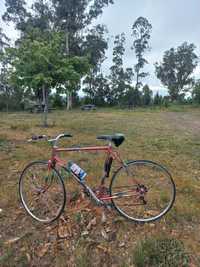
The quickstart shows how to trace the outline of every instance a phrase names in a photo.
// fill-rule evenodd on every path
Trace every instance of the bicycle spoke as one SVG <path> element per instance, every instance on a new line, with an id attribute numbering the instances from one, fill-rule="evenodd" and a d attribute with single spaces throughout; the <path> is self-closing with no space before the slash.
<path id="1" fill-rule="evenodd" d="M 168 173 L 158 164 L 146 161 L 137 161 L 128 165 L 128 176 L 126 171 L 122 168 L 118 172 L 113 178 L 111 186 L 111 200 L 118 211 L 124 216 L 136 221 L 150 221 L 158 218 L 169 210 L 174 200 L 175 192 L 175 188 L 172 180 Z M 134 184 L 137 179 L 138 184 Z M 132 178 L 131 173 L 134 173 Z"/>
<path id="2" fill-rule="evenodd" d="M 47 163 L 40 162 L 36 162 L 31 164 L 25 169 L 21 176 L 20 181 L 20 196 L 23 204 L 28 213 L 35 219 L 39 221 L 49 222 L 52 221 L 58 217 L 62 211 L 64 207 L 66 198 L 64 185 L 58 173 L 54 170 L 48 170 L 48 166 Z"/>

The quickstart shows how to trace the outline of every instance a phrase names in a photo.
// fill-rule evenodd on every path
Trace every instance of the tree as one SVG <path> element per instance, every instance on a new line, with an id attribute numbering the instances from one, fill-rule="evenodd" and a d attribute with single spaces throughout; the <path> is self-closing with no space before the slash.
<path id="1" fill-rule="evenodd" d="M 101 65 L 105 59 L 105 52 L 108 46 L 107 41 L 104 36 L 105 32 L 107 32 L 107 30 L 105 26 L 101 25 L 97 25 L 89 31 L 89 34 L 87 34 L 86 39 L 83 44 L 83 48 L 84 54 L 87 54 L 88 56 L 91 67 L 90 71 L 87 75 L 83 82 L 86 87 L 84 88 L 84 92 L 86 92 L 90 98 L 94 100 L 98 94 L 97 89 L 98 87 L 100 91 L 102 91 L 101 86 L 102 88 L 106 85 L 103 83 L 107 81 L 106 80 L 101 73 Z M 99 78 L 102 77 L 102 80 Z"/>
<path id="2" fill-rule="evenodd" d="M 142 94 L 142 99 L 143 105 L 147 106 L 151 104 L 152 102 L 152 96 L 153 94 L 152 89 L 151 91 L 148 85 L 145 85 L 142 90 L 143 96 Z"/>
<path id="3" fill-rule="evenodd" d="M 161 95 L 159 95 L 159 92 L 157 92 L 154 97 L 153 102 L 153 103 L 155 106 L 159 106 L 163 104 L 162 103 L 163 99 Z"/>
<path id="4" fill-rule="evenodd" d="M 195 49 L 194 44 L 189 44 L 185 42 L 176 49 L 172 48 L 164 53 L 163 60 L 160 64 L 156 62 L 155 69 L 158 80 L 159 78 L 163 84 L 163 85 L 167 86 L 170 96 L 172 101 L 177 101 L 182 94 L 188 91 L 187 87 L 191 85 L 193 81 L 193 79 L 191 76 L 198 63 L 198 58 L 194 51 Z"/>
<path id="5" fill-rule="evenodd" d="M 103 8 L 109 4 L 113 4 L 113 0 L 51 0 L 54 10 L 54 17 L 55 25 L 57 29 L 62 30 L 65 34 L 65 38 L 66 44 L 65 42 L 66 53 L 69 54 L 73 53 L 78 50 L 79 50 L 80 32 L 92 23 L 92 21 L 98 17 L 103 12 Z"/>
<path id="6" fill-rule="evenodd" d="M 9 83 L 10 75 L 9 63 L 9 59 L 5 57 L 5 53 L 1 60 L 0 73 L 0 93 L 2 98 L 3 96 L 7 112 L 8 112 L 9 108 L 10 99 L 13 92 L 13 88 L 11 87 Z"/>
<path id="7" fill-rule="evenodd" d="M 50 100 L 52 104 L 53 107 L 56 108 L 60 108 L 64 107 L 65 102 L 63 96 L 60 95 L 59 91 L 55 91 L 57 92 L 55 93 L 50 96 Z"/>
<path id="8" fill-rule="evenodd" d="M 94 104 L 101 106 L 103 106 L 107 104 L 112 104 L 112 97 L 110 93 L 110 87 L 108 79 L 101 73 L 99 73 L 95 78 L 93 82 L 93 90 L 91 91 L 86 88 L 84 90 L 89 98 Z"/>
<path id="9" fill-rule="evenodd" d="M 91 24 L 93 20 L 97 18 L 102 12 L 104 7 L 110 5 L 108 4 L 113 4 L 113 0 L 52 0 L 53 5 L 55 12 L 55 24 L 58 29 L 64 32 L 65 36 L 65 53 L 68 55 L 78 55 L 82 54 L 81 47 L 83 37 L 81 33 Z M 68 94 L 68 100 L 70 104 L 71 100 L 72 93 L 70 89 L 69 83 L 67 81 L 66 86 Z M 69 104 L 68 107 L 71 108 Z"/>
<path id="10" fill-rule="evenodd" d="M 123 32 L 121 35 L 117 35 L 115 36 L 113 52 L 113 64 L 110 69 L 111 73 L 110 72 L 110 77 L 113 97 L 113 101 L 118 104 L 120 104 L 120 102 L 124 95 L 128 89 L 131 82 L 132 81 L 133 73 L 131 68 L 126 68 L 128 69 L 124 70 L 123 65 L 123 57 L 125 50 L 124 46 L 125 42 L 125 35 Z"/>
<path id="11" fill-rule="evenodd" d="M 135 52 L 136 57 L 137 59 L 137 63 L 134 67 L 136 75 L 136 88 L 139 89 L 139 88 L 142 83 L 141 84 L 141 79 L 146 77 L 149 74 L 145 72 L 142 72 L 142 70 L 147 63 L 148 63 L 146 59 L 144 57 L 145 52 L 149 50 L 150 49 L 149 44 L 150 35 L 152 27 L 152 26 L 147 19 L 143 17 L 139 17 L 135 22 L 132 27 L 132 35 L 134 38 L 134 40 L 132 48 Z"/>
<path id="12" fill-rule="evenodd" d="M 113 0 L 42 0 L 37 0 L 32 6 L 31 10 L 27 10 L 25 0 L 5 0 L 6 6 L 6 11 L 3 17 L 5 21 L 11 21 L 15 23 L 17 29 L 21 31 L 21 36 L 24 36 L 37 28 L 44 33 L 52 30 L 53 29 L 64 34 L 63 42 L 61 46 L 63 57 L 67 56 L 71 57 L 76 56 L 85 56 L 84 52 L 82 49 L 82 45 L 84 38 L 83 34 L 95 19 L 103 12 L 103 8 L 113 3 Z M 77 90 L 75 85 L 70 80 L 66 80 L 65 83 L 66 92 L 67 92 L 68 106 L 70 109 L 73 92 Z"/>
<path id="13" fill-rule="evenodd" d="M 17 29 L 21 31 L 24 31 L 24 28 L 26 20 L 29 15 L 26 8 L 26 2 L 23 0 L 6 0 L 5 2 L 6 12 L 3 14 L 2 19 L 7 22 L 13 22 L 16 26 Z"/>
<path id="14" fill-rule="evenodd" d="M 127 105 L 129 108 L 138 107 L 136 106 L 141 106 L 142 102 L 142 95 L 141 91 L 138 90 L 138 88 L 135 88 L 131 86 L 130 85 L 124 95 L 123 100 L 123 104 Z"/>
<path id="15" fill-rule="evenodd" d="M 1 27 L 0 29 L 0 57 L 2 55 L 4 48 L 9 46 L 9 42 L 10 40 L 9 39 L 3 31 Z"/>
<path id="16" fill-rule="evenodd" d="M 9 84 L 10 68 L 9 64 L 10 62 L 10 58 L 5 56 L 5 50 L 9 45 L 9 39 L 3 31 L 1 27 L 0 29 L 0 87 L 1 99 L 2 97 L 4 98 L 4 102 L 6 106 L 6 110 L 8 111 L 9 105 L 10 96 L 11 96 L 13 92 L 13 88 L 11 88 Z"/>
<path id="17" fill-rule="evenodd" d="M 198 80 L 195 84 L 195 85 L 192 91 L 192 98 L 194 103 L 196 103 L 200 104 L 200 80 Z"/>
<path id="18" fill-rule="evenodd" d="M 33 36 L 27 36 L 23 41 L 20 46 L 12 50 L 14 54 L 12 80 L 15 85 L 20 85 L 26 87 L 30 90 L 34 90 L 38 95 L 38 88 L 41 93 L 44 107 L 44 111 L 43 126 L 47 127 L 48 100 L 48 96 L 52 88 L 58 87 L 64 83 L 68 80 L 74 86 L 78 84 L 82 76 L 85 75 L 89 68 L 88 60 L 84 57 L 71 57 L 65 56 L 64 58 L 60 48 L 63 40 L 62 39 L 63 37 L 60 33 L 52 32 L 49 38 L 40 38 L 33 40 Z"/>

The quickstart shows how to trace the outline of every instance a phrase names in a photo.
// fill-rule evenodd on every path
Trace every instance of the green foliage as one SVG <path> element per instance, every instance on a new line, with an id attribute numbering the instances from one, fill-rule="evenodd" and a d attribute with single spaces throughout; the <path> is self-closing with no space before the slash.
<path id="1" fill-rule="evenodd" d="M 152 98 L 153 94 L 152 89 L 151 91 L 148 85 L 145 85 L 143 88 L 142 93 L 143 91 L 142 102 L 144 106 L 146 106 L 150 105 L 152 102 Z"/>
<path id="2" fill-rule="evenodd" d="M 23 92 L 19 87 L 11 85 L 12 68 L 11 67 L 12 59 L 12 55 L 6 53 L 9 49 L 10 48 L 5 48 L 1 55 L 0 62 L 0 110 L 5 110 L 7 111 L 20 108 L 20 103 L 22 99 L 23 95 Z"/>
<path id="3" fill-rule="evenodd" d="M 3 31 L 1 27 L 0 28 L 0 58 L 1 60 L 1 56 L 3 52 L 5 46 L 6 48 L 8 45 L 9 39 Z"/>
<path id="4" fill-rule="evenodd" d="M 67 100 L 70 101 L 71 95 L 80 88 L 80 80 L 90 68 L 89 63 L 95 68 L 100 64 L 105 56 L 105 49 L 107 49 L 107 43 L 103 37 L 104 26 L 98 25 L 90 31 L 86 28 L 103 12 L 103 8 L 113 3 L 113 0 L 78 0 L 74 1 L 70 0 L 65 1 L 55 0 L 50 0 L 46 1 L 40 0 L 36 0 L 30 8 L 27 8 L 25 0 L 5 0 L 6 11 L 2 18 L 7 22 L 13 22 L 21 34 L 17 42 L 19 49 L 15 48 L 16 60 L 13 68 L 18 67 L 15 71 L 15 77 L 13 77 L 13 82 L 35 90 L 35 95 L 40 98 L 42 97 L 41 87 L 45 89 L 47 95 L 51 87 L 57 86 L 60 84 L 64 85 L 63 91 L 68 94 Z M 85 28 L 86 30 L 83 37 L 81 33 Z"/>
<path id="5" fill-rule="evenodd" d="M 187 85 L 188 87 L 193 81 L 191 75 L 196 67 L 197 65 L 197 56 L 194 52 L 195 47 L 194 44 L 189 44 L 186 42 L 180 46 L 176 49 L 172 48 L 164 53 L 163 62 L 155 65 L 157 78 L 160 79 L 163 84 L 168 87 L 168 90 L 172 101 L 177 101 L 182 96 L 180 95 L 188 91 Z"/>
<path id="6" fill-rule="evenodd" d="M 138 267 L 146 267 L 150 266 L 165 267 L 165 266 L 172 267 L 178 267 L 180 266 L 185 267 L 189 267 L 190 265 L 190 259 L 188 254 L 185 250 L 183 243 L 181 241 L 171 238 L 150 238 L 140 242 L 136 247 L 133 254 L 133 260 L 134 264 Z"/>
<path id="7" fill-rule="evenodd" d="M 104 34 L 106 30 L 105 26 L 99 25 L 96 26 L 96 27 L 89 31 L 89 33 L 86 37 L 86 40 L 83 45 L 84 53 L 88 54 L 90 65 L 91 63 L 91 69 L 84 80 L 83 84 L 87 86 L 82 90 L 91 98 L 93 103 L 100 105 L 104 105 L 108 89 L 107 80 L 100 71 L 101 64 L 102 64 L 105 59 L 105 52 L 107 48 L 107 42 L 105 39 Z"/>
<path id="8" fill-rule="evenodd" d="M 53 107 L 56 108 L 61 108 L 65 106 L 65 101 L 63 97 L 64 96 L 61 96 L 57 91 L 56 93 L 50 96 L 50 102 L 51 102 Z"/>
<path id="9" fill-rule="evenodd" d="M 64 33 L 66 38 L 65 47 L 65 52 L 70 55 L 81 55 L 82 53 L 81 45 L 83 42 L 83 38 L 80 33 L 90 25 L 91 25 L 92 21 L 98 17 L 103 12 L 103 8 L 109 5 L 109 4 L 113 4 L 113 0 L 60 0 L 50 0 L 50 4 L 51 2 L 53 7 L 53 12 L 52 16 L 54 19 L 53 23 L 58 30 Z M 89 36 L 91 33 L 89 31 Z"/>
<path id="10" fill-rule="evenodd" d="M 86 36 L 85 41 L 84 41 L 82 46 L 83 52 L 83 54 L 88 55 L 89 61 L 92 67 L 93 67 L 93 71 L 94 73 L 98 72 L 102 63 L 105 59 L 105 51 L 107 50 L 108 46 L 107 41 L 104 36 L 107 31 L 106 27 L 103 25 L 96 25 L 95 27 L 90 30 Z"/>
<path id="11" fill-rule="evenodd" d="M 194 103 L 200 104 L 200 79 L 199 82 L 198 80 L 194 86 L 193 90 L 192 91 L 192 98 Z"/>
<path id="12" fill-rule="evenodd" d="M 6 11 L 3 15 L 2 17 L 4 21 L 8 22 L 12 22 L 16 24 L 16 28 L 19 30 L 25 29 L 24 28 L 24 26 L 26 19 L 28 16 L 29 15 L 26 9 L 26 2 L 23 0 L 6 0 L 5 3 Z"/>
<path id="13" fill-rule="evenodd" d="M 163 99 L 161 95 L 160 96 L 158 91 L 154 97 L 153 102 L 153 103 L 155 106 L 159 106 L 162 105 Z"/>
<path id="14" fill-rule="evenodd" d="M 128 106 L 128 108 L 130 108 L 140 106 L 142 105 L 142 92 L 140 91 L 136 88 L 130 86 L 126 92 L 123 98 L 123 105 Z"/>
<path id="15" fill-rule="evenodd" d="M 110 78 L 111 87 L 110 98 L 110 103 L 115 104 L 120 104 L 121 100 L 124 96 L 126 92 L 129 88 L 133 77 L 133 73 L 131 68 L 126 68 L 128 69 L 124 70 L 123 65 L 123 57 L 125 50 L 124 46 L 125 44 L 125 35 L 123 32 L 121 35 L 117 35 L 115 36 L 113 52 L 113 64 L 110 69 L 111 73 L 109 78 Z"/>
<path id="16" fill-rule="evenodd" d="M 47 40 L 39 36 L 38 35 L 38 39 L 33 40 L 33 36 L 32 34 L 25 39 L 23 41 L 19 47 L 14 49 L 15 57 L 13 62 L 14 68 L 13 77 L 13 81 L 19 84 L 36 90 L 44 86 L 47 88 L 55 87 L 63 83 L 67 80 L 74 84 L 78 83 L 85 72 L 89 69 L 89 65 L 87 59 L 82 57 L 64 57 L 60 48 L 62 45 L 63 37 L 60 33 L 52 32 Z"/>
<path id="17" fill-rule="evenodd" d="M 139 17 L 134 23 L 132 27 L 132 35 L 134 38 L 134 40 L 132 48 L 135 52 L 135 53 L 137 60 L 137 64 L 134 66 L 136 74 L 136 88 L 139 88 L 141 84 L 140 80 L 148 75 L 149 74 L 141 71 L 148 62 L 147 61 L 144 57 L 144 53 L 150 49 L 148 42 L 149 42 L 152 26 L 147 19 L 143 17 Z"/>
<path id="18" fill-rule="evenodd" d="M 102 73 L 100 73 L 94 77 L 92 76 L 87 76 L 85 80 L 85 84 L 87 81 L 88 87 L 84 87 L 84 91 L 87 95 L 89 99 L 89 101 L 88 102 L 86 97 L 85 101 L 87 102 L 95 104 L 99 106 L 102 106 L 107 104 L 108 103 L 112 104 L 113 98 L 110 91 L 110 87 L 108 79 L 105 77 L 104 77 Z"/>

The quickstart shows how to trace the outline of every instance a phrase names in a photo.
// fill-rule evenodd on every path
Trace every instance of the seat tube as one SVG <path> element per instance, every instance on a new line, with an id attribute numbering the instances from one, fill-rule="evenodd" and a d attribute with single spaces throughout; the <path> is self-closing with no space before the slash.
<path id="1" fill-rule="evenodd" d="M 101 184 L 102 186 L 105 182 L 105 179 L 109 177 L 112 164 L 113 160 L 113 158 L 111 152 L 110 152 L 112 148 L 112 144 L 110 142 L 109 144 L 109 148 L 107 154 L 107 156 L 104 163 L 104 174 L 101 180 Z"/>

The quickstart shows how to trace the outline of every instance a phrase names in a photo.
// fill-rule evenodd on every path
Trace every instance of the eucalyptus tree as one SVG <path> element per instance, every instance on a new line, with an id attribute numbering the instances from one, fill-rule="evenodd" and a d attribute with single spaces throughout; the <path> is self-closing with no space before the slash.
<path id="1" fill-rule="evenodd" d="M 160 93 L 158 92 L 157 91 L 153 99 L 153 104 L 156 106 L 161 106 L 163 101 L 163 99 L 162 95 L 158 94 Z"/>
<path id="2" fill-rule="evenodd" d="M 83 83 L 87 86 L 85 86 L 84 91 L 90 98 L 94 100 L 102 91 L 101 88 L 105 87 L 107 82 L 107 80 L 103 75 L 101 72 L 101 66 L 103 62 L 106 58 L 105 53 L 108 47 L 107 41 L 105 37 L 105 33 L 107 33 L 107 28 L 103 25 L 98 25 L 96 26 L 90 30 L 86 37 L 84 42 L 82 48 L 85 54 L 88 56 L 90 64 L 91 64 L 91 68 L 89 72 L 85 78 Z M 102 79 L 99 78 L 102 77 Z M 100 90 L 100 92 L 97 91 Z M 104 100 L 102 103 L 103 104 Z"/>
<path id="3" fill-rule="evenodd" d="M 82 44 L 88 28 L 99 15 L 102 14 L 104 8 L 110 4 L 113 4 L 113 0 L 42 0 L 35 0 L 31 8 L 27 8 L 25 0 L 5 0 L 6 11 L 2 18 L 6 21 L 11 21 L 15 23 L 17 29 L 21 31 L 21 36 L 23 36 L 30 32 L 34 28 L 39 28 L 41 32 L 54 30 L 63 33 L 65 37 L 61 46 L 63 55 L 64 57 L 83 56 Z M 72 92 L 78 88 L 66 76 L 66 81 L 64 82 L 68 96 L 68 107 L 70 107 Z"/>
<path id="4" fill-rule="evenodd" d="M 9 39 L 3 31 L 1 27 L 0 30 L 0 89 L 1 97 L 3 97 L 4 98 L 7 111 L 8 111 L 10 97 L 12 94 L 12 89 L 9 84 L 9 58 L 5 57 L 5 50 L 8 46 L 9 48 Z"/>
<path id="5" fill-rule="evenodd" d="M 153 91 L 150 89 L 148 85 L 145 85 L 142 89 L 142 104 L 145 106 L 149 106 L 152 102 Z"/>
<path id="6" fill-rule="evenodd" d="M 128 89 L 131 82 L 132 81 L 133 73 L 131 68 L 124 69 L 123 62 L 123 58 L 125 51 L 125 46 L 124 48 L 125 42 L 125 34 L 123 33 L 115 36 L 113 52 L 113 64 L 110 69 L 110 76 L 109 76 L 111 83 L 113 99 L 113 103 L 120 104 L 121 100 L 126 92 L 127 88 Z"/>
<path id="7" fill-rule="evenodd" d="M 196 103 L 200 104 L 200 80 L 196 81 L 196 82 L 192 91 L 192 99 L 194 103 Z"/>
<path id="8" fill-rule="evenodd" d="M 134 50 L 137 60 L 137 62 L 134 67 L 136 76 L 136 87 L 138 90 L 142 83 L 141 80 L 147 76 L 148 74 L 147 72 L 143 72 L 142 70 L 147 63 L 148 65 L 148 61 L 144 58 L 144 54 L 150 49 L 149 42 L 151 35 L 152 26 L 147 19 L 143 17 L 139 17 L 134 23 L 132 27 L 132 35 L 134 39 L 133 44 L 131 48 Z"/>
<path id="9" fill-rule="evenodd" d="M 79 55 L 84 52 L 81 48 L 84 38 L 83 33 L 100 14 L 102 14 L 104 7 L 110 5 L 108 4 L 113 4 L 113 0 L 52 0 L 53 5 L 55 13 L 55 24 L 58 29 L 64 32 L 65 36 L 65 53 L 68 55 Z M 86 39 L 88 41 L 94 41 L 96 35 L 93 31 L 93 37 L 91 36 L 92 32 L 90 30 Z M 70 102 L 72 90 L 68 90 L 68 98 Z M 70 86 L 69 82 L 65 85 L 68 87 Z"/>
<path id="10" fill-rule="evenodd" d="M 177 101 L 184 93 L 188 91 L 194 80 L 192 74 L 198 63 L 198 58 L 195 52 L 195 44 L 189 44 L 186 42 L 176 48 L 172 48 L 164 53 L 163 59 L 161 63 L 156 63 L 155 68 L 156 73 L 157 77 L 167 88 L 172 101 Z"/>
<path id="11" fill-rule="evenodd" d="M 0 29 L 0 56 L 3 52 L 4 48 L 9 46 L 9 42 L 10 40 L 9 39 L 3 31 L 1 27 Z"/>

